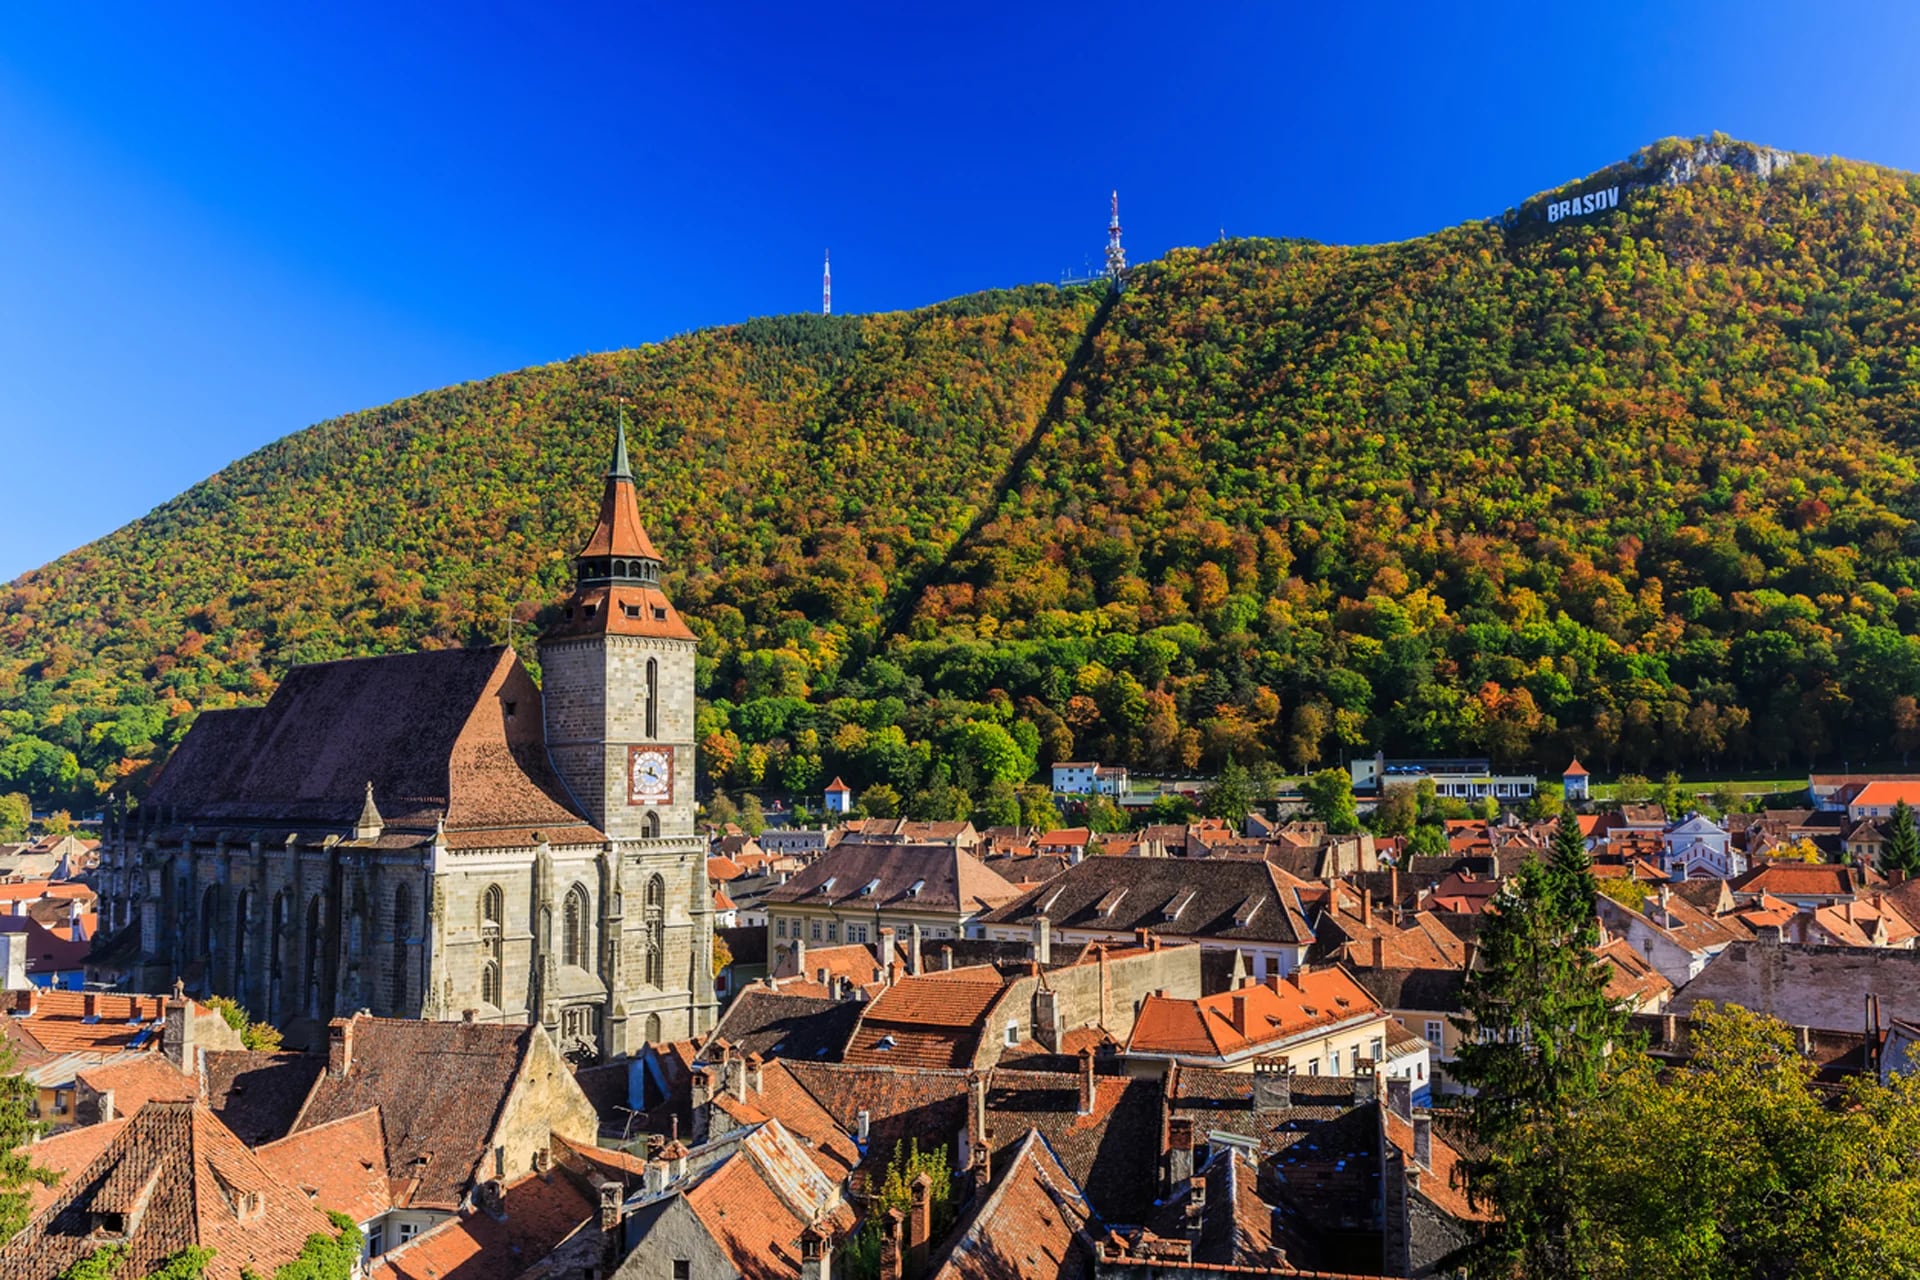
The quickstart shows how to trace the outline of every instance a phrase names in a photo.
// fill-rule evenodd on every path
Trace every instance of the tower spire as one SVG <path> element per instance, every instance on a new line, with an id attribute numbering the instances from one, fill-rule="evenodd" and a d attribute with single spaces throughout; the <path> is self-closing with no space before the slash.
<path id="1" fill-rule="evenodd" d="M 625 426 L 624 405 L 619 406 L 615 453 L 612 464 L 607 474 L 607 478 L 632 480 L 632 474 L 629 462 Z"/>

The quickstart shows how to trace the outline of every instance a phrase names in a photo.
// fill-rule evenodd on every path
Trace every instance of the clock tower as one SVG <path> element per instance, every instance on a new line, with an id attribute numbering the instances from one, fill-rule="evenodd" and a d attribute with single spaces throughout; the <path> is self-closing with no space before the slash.
<path id="1" fill-rule="evenodd" d="M 586 816 L 614 841 L 695 837 L 695 638 L 660 588 L 662 561 L 641 524 L 622 417 L 605 482 L 597 525 L 575 559 L 575 581 L 561 620 L 540 638 L 546 742 L 551 759 Z"/>

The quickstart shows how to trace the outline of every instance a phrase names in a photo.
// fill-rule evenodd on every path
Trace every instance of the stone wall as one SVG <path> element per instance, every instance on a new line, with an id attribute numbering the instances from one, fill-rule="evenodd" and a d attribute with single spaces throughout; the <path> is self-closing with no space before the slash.
<path id="1" fill-rule="evenodd" d="M 489 1141 L 497 1157 L 486 1169 L 488 1175 L 508 1179 L 534 1169 L 535 1153 L 547 1151 L 552 1133 L 587 1146 L 596 1145 L 599 1116 L 546 1032 L 536 1026 L 520 1072 Z"/>
<path id="2" fill-rule="evenodd" d="M 987 1015 L 988 1025 L 971 1066 L 978 1070 L 995 1064 L 1007 1048 L 1006 1024 L 1013 1023 L 1017 1040 L 1037 1039 L 1046 1044 L 1047 1005 L 1051 1004 L 1054 1037 L 1082 1027 L 1102 1026 L 1123 1044 L 1130 1034 L 1140 1005 L 1148 995 L 1159 992 L 1178 999 L 1198 999 L 1201 995 L 1201 947 L 1183 946 L 1133 953 L 1116 958 L 1045 971 L 1011 982 Z"/>

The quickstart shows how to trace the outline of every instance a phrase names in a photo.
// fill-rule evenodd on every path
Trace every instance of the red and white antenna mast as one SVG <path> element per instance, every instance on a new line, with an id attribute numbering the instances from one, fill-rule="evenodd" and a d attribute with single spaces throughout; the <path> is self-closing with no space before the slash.
<path id="1" fill-rule="evenodd" d="M 1124 274 L 1126 267 L 1126 260 L 1121 238 L 1121 225 L 1118 212 L 1117 188 L 1112 194 L 1111 213 L 1108 244 L 1105 253 L 1108 279 L 1118 283 Z"/>
<path id="2" fill-rule="evenodd" d="M 827 251 L 823 270 L 823 286 L 822 315 L 831 315 L 831 290 L 830 251 Z"/>

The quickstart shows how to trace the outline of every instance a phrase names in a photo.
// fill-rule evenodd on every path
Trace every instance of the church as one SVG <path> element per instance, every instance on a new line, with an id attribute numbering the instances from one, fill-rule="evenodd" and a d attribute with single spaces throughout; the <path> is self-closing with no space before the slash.
<path id="1" fill-rule="evenodd" d="M 200 714 L 135 816 L 110 823 L 98 878 L 107 937 L 89 967 L 141 991 L 167 990 L 179 979 L 192 993 L 232 995 L 258 1019 L 309 1026 L 364 1009 L 383 1016 L 541 1024 L 575 1061 L 607 1059 L 709 1030 L 716 1016 L 705 842 L 695 833 L 695 638 L 660 588 L 661 559 L 641 524 L 622 422 L 593 534 L 575 558 L 575 582 L 560 619 L 539 638 L 540 686 L 511 647 L 420 652 L 294 667 L 265 706 Z"/>

